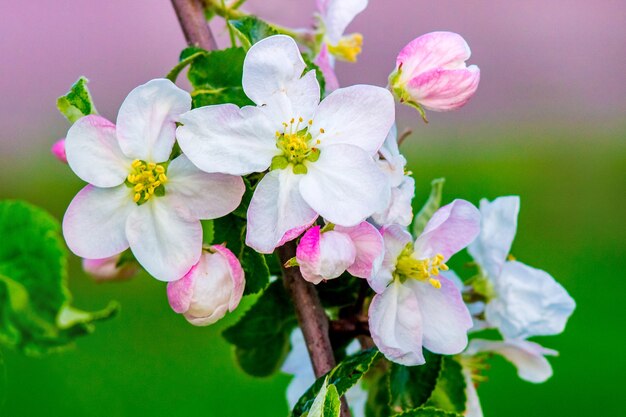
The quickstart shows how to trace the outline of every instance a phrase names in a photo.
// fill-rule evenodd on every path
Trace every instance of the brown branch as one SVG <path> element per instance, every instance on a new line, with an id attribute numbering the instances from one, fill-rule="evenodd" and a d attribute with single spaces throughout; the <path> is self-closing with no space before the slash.
<path id="1" fill-rule="evenodd" d="M 187 43 L 191 46 L 198 46 L 204 49 L 209 50 L 217 49 L 217 44 L 212 32 L 209 27 L 204 14 L 204 7 L 201 0 L 171 0 Z"/>

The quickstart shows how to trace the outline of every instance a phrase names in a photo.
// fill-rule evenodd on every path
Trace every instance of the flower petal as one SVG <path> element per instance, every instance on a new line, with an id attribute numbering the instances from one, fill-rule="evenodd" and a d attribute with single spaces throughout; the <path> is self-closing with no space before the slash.
<path id="1" fill-rule="evenodd" d="M 510 251 L 516 232 L 520 201 L 519 196 L 509 196 L 505 197 L 500 197 L 491 202 L 483 198 L 480 203 L 481 223 L 481 230 L 479 235 L 468 247 L 468 251 L 472 257 L 481 267 L 490 278 L 495 279 L 499 276 L 503 265 Z"/>
<path id="2" fill-rule="evenodd" d="M 402 227 L 397 225 L 393 225 L 388 227 L 381 229 L 385 250 L 382 264 L 378 271 L 371 276 L 368 280 L 371 288 L 379 294 L 383 292 L 393 278 L 393 272 L 395 271 L 397 260 L 401 253 L 412 240 L 411 235 Z"/>
<path id="3" fill-rule="evenodd" d="M 100 188 L 88 185 L 77 194 L 69 205 L 63 220 L 63 233 L 68 246 L 75 254 L 81 257 L 91 259 L 100 259 L 109 257 L 120 253 L 129 247 L 125 232 L 126 219 L 137 206 L 133 201 L 132 190 L 124 185 L 112 188 Z"/>
<path id="4" fill-rule="evenodd" d="M 482 409 L 476 388 L 476 387 L 472 379 L 471 371 L 464 367 L 462 371 L 465 378 L 466 388 L 466 409 L 463 415 L 466 417 L 483 417 Z"/>
<path id="5" fill-rule="evenodd" d="M 232 291 L 229 303 L 229 311 L 233 311 L 239 304 L 243 295 L 245 284 L 245 276 L 244 271 L 239 260 L 229 249 L 222 245 L 214 245 L 210 248 L 218 253 L 226 260 L 232 281 Z"/>
<path id="6" fill-rule="evenodd" d="M 303 199 L 299 190 L 299 185 L 303 176 L 294 174 L 289 166 L 288 168 L 281 170 L 274 170 L 265 175 L 256 188 L 248 209 L 248 219 L 246 239 L 246 244 L 261 253 L 272 253 L 285 234 L 296 228 L 311 224 L 318 215 Z"/>
<path id="7" fill-rule="evenodd" d="M 371 334 L 375 344 L 388 360 L 407 366 L 413 366 L 425 363 L 422 348 L 422 341 L 423 319 L 415 293 L 405 286 L 395 281 L 381 294 L 375 295 L 369 309 L 369 325 Z"/>
<path id="8" fill-rule="evenodd" d="M 454 284 L 443 276 L 438 277 L 442 288 L 436 288 L 426 282 L 409 279 L 403 284 L 412 290 L 419 303 L 419 307 L 423 321 L 423 346 L 435 353 L 450 355 L 459 353 L 466 348 L 468 341 L 467 333 L 473 324 L 471 316 L 463 301 L 461 294 Z"/>
<path id="9" fill-rule="evenodd" d="M 219 172 L 235 175 L 246 175 L 253 172 L 261 172 L 268 168 L 272 159 L 278 152 L 275 139 L 276 126 L 264 115 L 261 109 L 250 106 L 240 108 L 232 104 L 223 104 L 198 108 L 184 114 L 179 118 L 184 125 L 177 128 L 176 133 L 180 147 L 187 157 L 197 166 L 205 172 Z"/>
<path id="10" fill-rule="evenodd" d="M 163 162 L 168 159 L 175 141 L 176 124 L 181 114 L 191 109 L 191 98 L 189 94 L 167 79 L 155 79 L 132 90 L 120 107 L 117 120 L 117 132 L 121 149 L 129 158 L 144 160 L 150 162 Z"/>
<path id="11" fill-rule="evenodd" d="M 130 171 L 130 165 L 132 161 L 123 154 L 116 136 L 116 128 L 114 124 L 100 116 L 90 115 L 77 120 L 68 131 L 65 143 L 65 150 L 69 166 L 83 180 L 98 187 L 113 187 L 122 184 Z"/>
<path id="12" fill-rule="evenodd" d="M 423 259 L 432 257 L 438 254 L 442 254 L 446 260 L 472 242 L 478 234 L 480 229 L 480 212 L 470 203 L 464 200 L 458 199 L 436 211 L 425 227 L 423 233 L 419 236 L 415 242 L 414 255 L 416 259 Z"/>
<path id="13" fill-rule="evenodd" d="M 170 196 L 156 197 L 141 205 L 129 215 L 126 225 L 126 234 L 132 251 L 138 261 L 151 275 L 162 281 L 173 281 L 182 278 L 200 258 L 202 249 L 202 228 L 199 220 L 187 218 L 186 213 L 177 211 L 176 204 L 170 200 Z"/>
<path id="14" fill-rule="evenodd" d="M 467 354 L 475 354 L 481 352 L 492 352 L 500 354 L 516 366 L 520 378 L 529 382 L 538 383 L 544 382 L 552 376 L 552 369 L 550 364 L 545 357 L 545 355 L 555 356 L 559 353 L 551 349 L 547 349 L 536 343 L 524 340 L 513 340 L 495 341 L 479 339 L 473 339 L 470 343 L 467 350 Z"/>
<path id="15" fill-rule="evenodd" d="M 505 262 L 499 277 L 493 281 L 496 297 L 487 304 L 485 312 L 487 320 L 491 325 L 497 327 L 506 338 L 525 338 L 533 336 L 558 334 L 563 331 L 569 317 L 575 308 L 575 303 L 564 288 L 547 272 L 533 268 L 517 261 Z"/>
<path id="16" fill-rule="evenodd" d="M 411 79 L 407 84 L 406 89 L 412 99 L 426 108 L 435 111 L 449 111 L 457 109 L 466 104 L 476 92 L 480 81 L 480 70 L 476 65 L 472 65 L 467 68 L 450 70 L 446 69 L 434 69 L 419 75 Z"/>
<path id="17" fill-rule="evenodd" d="M 308 230 L 299 243 L 296 256 L 303 278 L 312 283 L 317 284 L 326 279 L 331 279 L 339 277 L 347 268 L 355 262 L 356 253 L 356 249 L 352 241 L 348 235 L 334 230 L 320 233 L 320 226 L 316 226 Z"/>
<path id="18" fill-rule="evenodd" d="M 67 164 L 67 160 L 65 148 L 65 138 L 62 138 L 57 141 L 52 145 L 51 149 L 51 153 L 61 162 Z"/>
<path id="19" fill-rule="evenodd" d="M 225 174 L 203 172 L 193 165 L 184 154 L 175 159 L 169 164 L 167 174 L 166 192 L 172 196 L 171 201 L 177 205 L 178 209 L 182 211 L 187 210 L 189 218 L 206 219 L 212 219 L 224 216 L 238 207 L 245 191 L 245 186 L 241 177 Z"/>
<path id="20" fill-rule="evenodd" d="M 326 30 L 326 35 L 332 44 L 337 43 L 342 36 L 348 26 L 356 16 L 364 10 L 368 4 L 368 0 L 331 0 L 323 4 L 318 4 L 318 8 L 321 12 Z"/>
<path id="21" fill-rule="evenodd" d="M 388 205 L 390 195 L 390 190 L 387 178 L 377 167 L 372 158 L 362 149 L 351 145 L 340 144 L 325 147 L 321 150 L 318 161 L 307 165 L 308 173 L 304 175 L 300 183 L 300 190 L 305 201 L 324 218 L 330 222 L 344 226 L 352 226 L 359 223 L 372 214 L 381 210 Z"/>
<path id="22" fill-rule="evenodd" d="M 356 251 L 355 261 L 347 270 L 354 276 L 367 279 L 378 272 L 384 256 L 384 246 L 383 239 L 380 233 L 374 226 L 367 222 L 363 222 L 356 226 L 347 228 L 340 226 L 335 226 L 335 230 L 346 234 L 354 244 Z"/>
<path id="23" fill-rule="evenodd" d="M 390 202 L 387 208 L 379 212 L 372 215 L 372 220 L 378 225 L 386 225 L 395 224 L 407 227 L 410 225 L 413 219 L 412 201 L 414 197 L 415 189 L 415 182 L 413 178 L 409 176 L 404 176 L 402 182 L 396 187 L 391 187 L 391 195 Z"/>
<path id="24" fill-rule="evenodd" d="M 168 282 L 167 287 L 167 295 L 170 306 L 174 312 L 181 314 L 185 313 L 190 307 L 192 301 L 195 282 L 195 279 L 198 275 L 196 271 L 198 264 L 196 264 L 181 278 L 175 281 Z"/>
<path id="25" fill-rule="evenodd" d="M 396 60 L 397 66 L 402 65 L 402 78 L 407 81 L 419 74 L 437 68 L 456 69 L 465 67 L 465 61 L 470 58 L 471 54 L 469 46 L 465 40 L 458 34 L 450 32 L 431 32 L 414 39 L 401 50 Z"/>
<path id="26" fill-rule="evenodd" d="M 323 43 L 321 46 L 320 51 L 314 61 L 314 62 L 320 69 L 324 77 L 325 83 L 325 88 L 326 92 L 331 92 L 339 88 L 339 82 L 337 78 L 336 74 L 334 70 L 334 57 L 329 53 L 328 49 L 327 44 Z"/>
<path id="27" fill-rule="evenodd" d="M 316 111 L 310 131 L 314 139 L 320 140 L 319 148 L 324 149 L 329 146 L 337 144 L 349 144 L 360 148 L 373 155 L 378 151 L 388 134 L 394 122 L 395 116 L 395 107 L 393 97 L 389 91 L 383 88 L 367 85 L 356 85 L 351 87 L 341 88 L 334 91 L 322 101 Z"/>

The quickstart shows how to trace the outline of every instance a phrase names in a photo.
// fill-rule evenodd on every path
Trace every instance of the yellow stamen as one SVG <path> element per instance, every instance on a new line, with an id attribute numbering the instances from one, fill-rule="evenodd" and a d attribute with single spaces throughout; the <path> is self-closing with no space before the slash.
<path id="1" fill-rule="evenodd" d="M 441 282 L 437 278 L 440 274 L 441 269 L 444 271 L 449 269 L 447 265 L 443 262 L 445 258 L 440 253 L 430 258 L 422 259 L 415 259 L 409 249 L 397 259 L 395 274 L 402 279 L 410 278 L 422 281 L 428 281 L 434 288 L 441 288 Z"/>
<path id="2" fill-rule="evenodd" d="M 146 162 L 139 160 L 134 160 L 131 164 L 132 171 L 127 177 L 128 184 L 134 192 L 133 197 L 133 201 L 138 204 L 142 204 L 149 200 L 154 195 L 157 188 L 162 187 L 167 181 L 166 170 L 165 166 L 152 162 Z M 158 195 L 164 195 L 161 193 Z"/>

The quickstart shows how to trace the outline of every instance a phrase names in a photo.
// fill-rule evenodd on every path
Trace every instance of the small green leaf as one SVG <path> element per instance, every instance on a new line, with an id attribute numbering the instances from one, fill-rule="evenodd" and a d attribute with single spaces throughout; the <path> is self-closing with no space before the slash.
<path id="1" fill-rule="evenodd" d="M 215 232 L 214 224 L 214 220 L 201 220 L 201 223 L 203 231 L 203 242 L 210 245 L 214 242 Z"/>
<path id="2" fill-rule="evenodd" d="M 243 47 L 247 50 L 254 44 L 262 39 L 279 33 L 276 29 L 266 22 L 253 16 L 247 16 L 237 20 L 229 20 L 228 23 L 234 30 Z"/>
<path id="3" fill-rule="evenodd" d="M 246 283 L 244 293 L 244 295 L 253 294 L 257 293 L 266 288 L 269 283 L 270 273 L 266 260 L 263 254 L 261 254 L 250 248 L 244 245 L 241 261 L 245 274 Z"/>
<path id="4" fill-rule="evenodd" d="M 235 325 L 228 328 L 223 332 L 223 336 L 227 341 L 235 346 L 236 357 L 243 370 L 254 376 L 268 376 L 277 371 L 281 365 L 290 348 L 289 338 L 292 330 L 297 324 L 294 310 L 291 301 L 284 288 L 282 280 L 277 280 L 270 285 L 254 304 Z"/>
<path id="5" fill-rule="evenodd" d="M 23 202 L 13 201 L 1 201 L 0 206 L 0 235 L 3 239 L 0 243 L 0 343 L 30 355 L 39 355 L 63 349 L 71 345 L 76 337 L 93 332 L 93 322 L 111 317 L 116 313 L 118 308 L 116 303 L 112 303 L 105 309 L 95 312 L 82 311 L 71 306 L 71 297 L 67 288 L 67 252 L 60 236 L 60 225 L 56 220 L 43 210 Z"/>
<path id="6" fill-rule="evenodd" d="M 308 54 L 303 54 L 302 56 L 305 62 L 306 66 L 304 73 L 306 73 L 311 70 L 315 70 L 315 74 L 317 79 L 320 86 L 321 97 L 324 97 L 325 95 L 326 82 L 323 73 L 319 67 L 313 62 L 313 58 Z"/>
<path id="7" fill-rule="evenodd" d="M 235 254 L 239 259 L 243 251 L 246 224 L 245 220 L 231 214 L 214 220 L 213 223 L 214 233 L 213 244 L 223 244 Z"/>
<path id="8" fill-rule="evenodd" d="M 80 77 L 72 86 L 70 90 L 66 95 L 62 96 L 57 99 L 57 109 L 72 123 L 84 116 L 97 113 L 96 109 L 87 86 L 88 80 L 84 77 Z"/>
<path id="9" fill-rule="evenodd" d="M 5 404 L 7 397 L 7 378 L 6 369 L 3 352 L 0 349 L 0 410 L 1 412 Z"/>
<path id="10" fill-rule="evenodd" d="M 368 394 L 365 406 L 365 417 L 389 417 L 392 413 L 389 405 L 390 401 L 390 386 L 389 373 L 384 365 L 390 362 L 385 360 L 378 363 L 379 364 L 364 376 L 363 384 Z"/>
<path id="11" fill-rule="evenodd" d="M 315 399 L 307 416 L 308 417 L 340 417 L 340 398 L 337 390 L 335 386 L 331 384 L 329 385 L 326 379 Z"/>
<path id="12" fill-rule="evenodd" d="M 252 186 L 249 179 L 244 177 L 243 179 L 246 188 L 240 204 L 233 212 L 233 214 L 244 219 L 248 218 L 247 217 L 247 211 L 253 195 L 254 193 L 255 187 Z"/>
<path id="13" fill-rule="evenodd" d="M 432 216 L 439 208 L 441 204 L 443 187 L 445 182 L 445 178 L 441 178 L 431 181 L 431 192 L 428 199 L 422 208 L 415 217 L 413 222 L 412 231 L 414 237 L 419 236 Z"/>
<path id="14" fill-rule="evenodd" d="M 390 374 L 390 405 L 404 410 L 416 408 L 425 404 L 435 389 L 442 366 L 442 356 L 434 354 L 424 351 L 426 362 L 424 365 L 408 367 L 394 363 L 392 364 Z"/>
<path id="15" fill-rule="evenodd" d="M 197 50 L 192 54 L 184 53 L 189 49 L 193 49 L 191 48 L 186 48 L 181 55 L 185 54 L 185 57 L 181 59 L 177 65 L 173 67 L 167 75 L 166 78 L 173 82 L 176 82 L 178 76 L 183 69 L 189 65 L 196 59 L 203 55 L 207 54 L 207 51 L 197 48 L 193 48 Z"/>
<path id="16" fill-rule="evenodd" d="M 442 356 L 442 364 L 436 387 L 426 405 L 436 407 L 448 411 L 461 413 L 465 411 L 467 398 L 466 395 L 466 384 L 464 376 L 462 372 L 462 365 L 451 356 Z"/>
<path id="17" fill-rule="evenodd" d="M 335 386 L 340 397 L 350 388 L 356 384 L 359 380 L 382 355 L 376 348 L 371 349 L 363 350 L 353 355 L 346 358 L 325 375 L 317 379 L 315 383 L 303 394 L 296 404 L 292 412 L 292 416 L 299 417 L 304 415 L 310 410 L 315 398 L 323 386 L 325 381 Z"/>
<path id="18" fill-rule="evenodd" d="M 392 417 L 461 417 L 463 415 L 452 412 L 450 412 L 432 407 L 423 407 L 415 409 L 399 414 L 396 414 Z"/>

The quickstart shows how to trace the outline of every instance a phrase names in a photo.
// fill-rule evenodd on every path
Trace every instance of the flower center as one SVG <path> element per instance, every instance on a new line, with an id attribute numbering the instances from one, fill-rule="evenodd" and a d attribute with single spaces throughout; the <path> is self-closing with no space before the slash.
<path id="1" fill-rule="evenodd" d="M 328 49 L 330 53 L 339 59 L 350 62 L 357 62 L 357 57 L 360 53 L 362 49 L 363 38 L 360 33 L 354 33 L 347 36 L 342 37 L 336 45 L 328 45 Z"/>
<path id="2" fill-rule="evenodd" d="M 309 128 L 313 124 L 311 119 L 302 129 L 303 118 L 299 117 L 297 123 L 293 117 L 289 123 L 283 123 L 283 132 L 277 131 L 275 135 L 276 137 L 276 146 L 282 153 L 273 158 L 270 169 L 284 169 L 291 164 L 295 174 L 307 174 L 306 161 L 314 162 L 319 159 L 320 151 L 317 147 L 311 146 L 312 138 Z M 324 129 L 320 129 L 320 133 L 324 134 Z M 319 144 L 320 140 L 316 140 L 314 144 Z"/>
<path id="3" fill-rule="evenodd" d="M 147 162 L 140 160 L 134 160 L 131 165 L 131 172 L 127 177 L 127 185 L 133 189 L 134 192 L 133 201 L 139 205 L 144 203 L 154 196 L 162 196 L 166 193 L 164 185 L 168 180 L 166 174 L 166 168 L 165 164 L 159 164 L 152 162 Z"/>
<path id="4" fill-rule="evenodd" d="M 438 254 L 430 258 L 422 259 L 415 259 L 412 255 L 412 245 L 408 245 L 397 260 L 396 267 L 394 274 L 401 280 L 405 280 L 409 278 L 415 279 L 421 281 L 428 281 L 431 285 L 437 289 L 441 287 L 441 283 L 438 278 L 440 271 L 446 271 L 450 268 L 443 262 L 444 258 L 443 254 Z"/>

